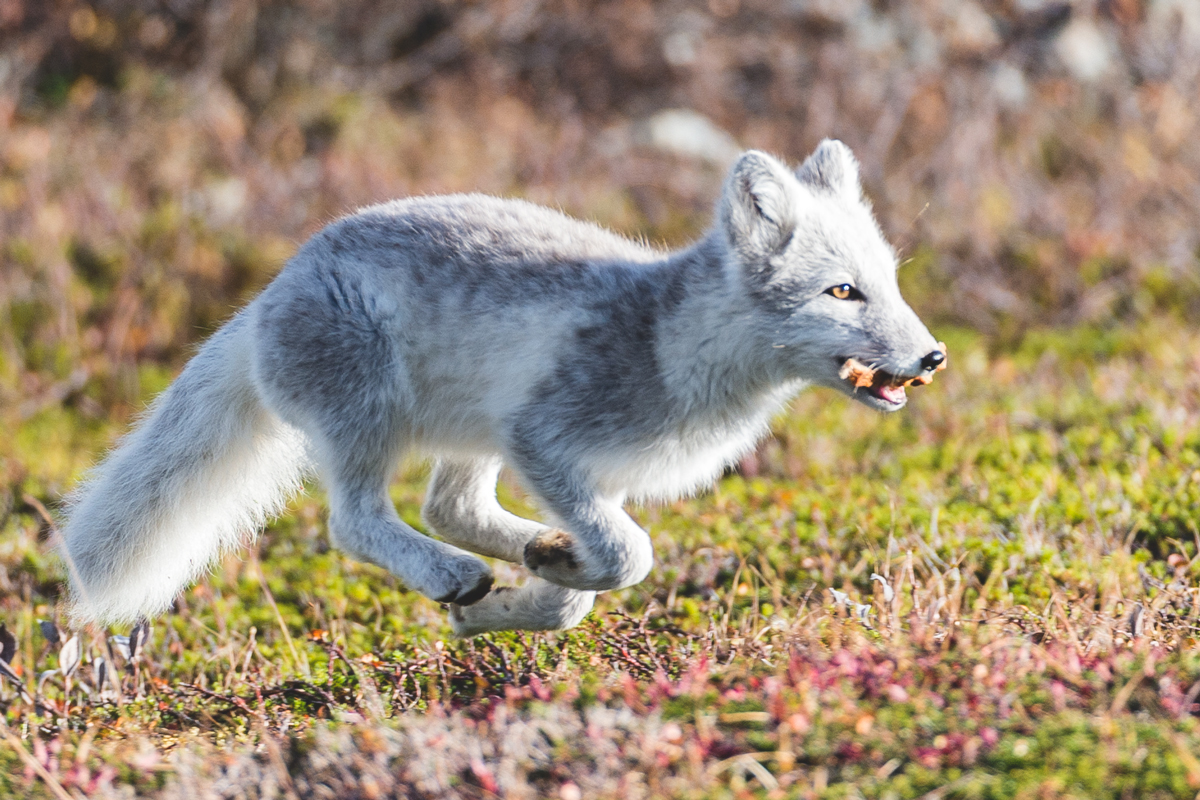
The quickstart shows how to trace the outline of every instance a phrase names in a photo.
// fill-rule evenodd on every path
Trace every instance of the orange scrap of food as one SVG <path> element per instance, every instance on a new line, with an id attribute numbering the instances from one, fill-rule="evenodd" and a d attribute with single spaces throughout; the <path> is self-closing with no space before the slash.
<path id="1" fill-rule="evenodd" d="M 853 358 L 848 358 L 839 371 L 839 377 L 844 380 L 853 380 L 856 388 L 861 388 L 871 386 L 874 381 L 876 370 L 873 369 Z"/>
<path id="2" fill-rule="evenodd" d="M 850 380 L 854 382 L 855 388 L 862 388 L 871 386 L 875 383 L 878 370 L 872 368 L 853 358 L 849 358 L 844 363 L 839 372 L 839 377 L 844 380 Z M 907 387 L 917 385 L 926 385 L 932 382 L 933 376 L 930 372 L 925 372 L 905 380 L 894 378 L 890 381 L 893 385 L 901 385 Z M 947 365 L 947 348 L 944 342 L 938 342 L 938 348 L 944 356 L 943 360 L 931 371 L 935 373 L 944 370 Z"/>

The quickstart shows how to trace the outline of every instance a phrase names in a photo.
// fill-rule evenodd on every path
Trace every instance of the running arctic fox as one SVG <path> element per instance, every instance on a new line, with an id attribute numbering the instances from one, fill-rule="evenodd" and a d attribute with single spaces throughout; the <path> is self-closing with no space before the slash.
<path id="1" fill-rule="evenodd" d="M 841 142 L 825 140 L 795 173 L 764 152 L 746 151 L 731 169 L 709 234 L 685 250 L 664 253 L 530 203 L 477 195 L 413 198 L 373 206 L 329 225 L 304 245 L 270 286 L 208 341 L 138 425 L 71 498 L 63 533 L 76 619 L 113 622 L 160 614 L 223 550 L 241 545 L 314 473 L 329 491 L 329 532 L 336 547 L 388 569 L 414 590 L 450 606 L 451 623 L 459 636 L 504 629 L 556 629 L 574 626 L 590 610 L 597 591 L 628 587 L 645 579 L 654 561 L 650 536 L 622 509 L 625 500 L 675 498 L 708 485 L 767 432 L 769 418 L 807 385 L 828 386 L 881 411 L 903 408 L 906 384 L 928 383 L 947 355 L 899 295 L 895 259 L 861 194 L 856 160 Z M 408 450 L 436 458 L 423 517 L 440 542 L 402 523 L 386 492 L 397 461 Z M 540 503 L 552 525 L 519 518 L 498 505 L 494 486 L 502 464 L 510 466 Z M 467 551 L 524 565 L 534 575 L 523 586 L 494 588 L 490 566 Z"/>

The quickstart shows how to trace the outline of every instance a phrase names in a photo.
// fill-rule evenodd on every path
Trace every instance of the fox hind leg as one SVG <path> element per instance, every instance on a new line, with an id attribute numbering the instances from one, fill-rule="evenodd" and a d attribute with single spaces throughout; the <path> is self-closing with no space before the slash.
<path id="1" fill-rule="evenodd" d="M 485 596 L 493 584 L 493 575 L 486 563 L 456 547 L 427 537 L 403 522 L 387 494 L 388 474 L 384 472 L 367 479 L 359 474 L 335 474 L 330 481 L 330 534 L 334 544 L 354 556 L 382 566 L 397 576 L 408 586 L 438 602 L 468 605 Z"/>
<path id="2" fill-rule="evenodd" d="M 259 297 L 253 374 L 266 406 L 308 436 L 319 473 L 330 494 L 330 537 L 340 549 L 388 569 L 410 587 L 435 600 L 466 605 L 486 595 L 493 581 L 492 571 L 483 561 L 449 544 L 425 536 L 401 521 L 387 493 L 389 481 L 408 438 L 406 411 L 412 404 L 412 392 L 398 356 L 395 315 L 348 270 L 306 271 L 298 268 L 278 279 Z"/>
<path id="3" fill-rule="evenodd" d="M 427 537 L 401 520 L 388 494 L 388 486 L 405 439 L 393 413 L 385 413 L 364 403 L 360 407 L 327 419 L 327 425 L 308 426 L 319 472 L 329 492 L 329 532 L 333 544 L 351 555 L 386 568 L 413 589 L 438 602 L 470 605 L 486 595 L 494 581 L 490 567 L 478 558 L 450 544 Z M 338 424 L 338 418 L 355 420 L 352 424 Z"/>

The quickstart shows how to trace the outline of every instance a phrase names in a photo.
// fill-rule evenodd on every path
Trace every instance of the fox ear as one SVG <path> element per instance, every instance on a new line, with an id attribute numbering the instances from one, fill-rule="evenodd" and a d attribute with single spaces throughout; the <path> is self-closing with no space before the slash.
<path id="1" fill-rule="evenodd" d="M 758 151 L 748 151 L 741 156 L 731 169 L 721 201 L 720 216 L 722 224 L 731 244 L 748 255 L 764 257 L 779 251 L 790 239 L 796 224 L 796 213 L 793 196 L 789 186 L 795 180 L 783 165 L 771 156 Z"/>
<path id="2" fill-rule="evenodd" d="M 861 198 L 861 190 L 858 163 L 850 149 L 840 141 L 832 139 L 824 139 L 797 171 L 796 176 L 802 182 L 816 189 L 828 191 L 855 199 Z"/>

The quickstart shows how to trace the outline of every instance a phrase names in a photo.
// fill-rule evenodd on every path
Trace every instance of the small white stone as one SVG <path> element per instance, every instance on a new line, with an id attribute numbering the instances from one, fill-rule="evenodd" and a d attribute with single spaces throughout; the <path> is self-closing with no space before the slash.
<path id="1" fill-rule="evenodd" d="M 698 51 L 699 37 L 694 31 L 682 30 L 669 34 L 663 41 L 663 55 L 668 64 L 678 67 L 692 65 L 696 60 Z"/>
<path id="2" fill-rule="evenodd" d="M 646 122 L 645 129 L 647 143 L 656 149 L 682 156 L 696 158 L 721 166 L 731 163 L 740 153 L 740 149 L 732 136 L 703 115 L 689 109 L 668 109 L 655 114 Z"/>
<path id="3" fill-rule="evenodd" d="M 211 182 L 204 191 L 204 199 L 209 218 L 216 224 L 221 225 L 233 222 L 244 210 L 248 196 L 248 187 L 245 180 L 235 177 L 230 177 Z"/>
<path id="4" fill-rule="evenodd" d="M 979 4 L 968 0 L 958 4 L 954 13 L 951 35 L 951 42 L 954 49 L 962 53 L 977 54 L 990 50 L 999 45 L 1001 41 L 992 18 Z"/>
<path id="5" fill-rule="evenodd" d="M 1028 99 L 1029 92 L 1028 87 L 1023 71 L 1012 64 L 1001 62 L 996 67 L 992 77 L 993 90 L 1002 105 L 1011 109 L 1018 109 L 1024 107 Z"/>
<path id="6" fill-rule="evenodd" d="M 1058 36 L 1055 42 L 1055 51 L 1062 62 L 1077 79 L 1088 82 L 1097 80 L 1110 69 L 1114 49 L 1106 36 L 1091 19 L 1079 18 L 1071 21 Z"/>

